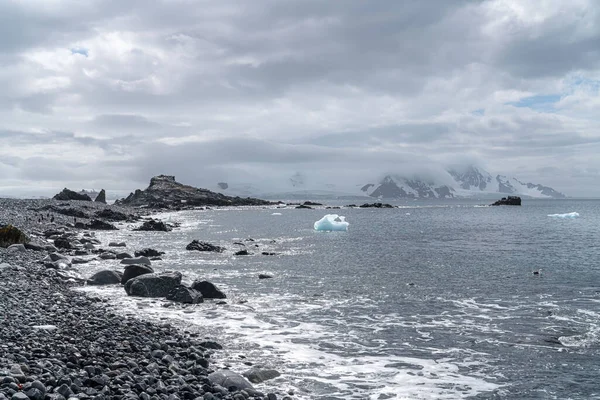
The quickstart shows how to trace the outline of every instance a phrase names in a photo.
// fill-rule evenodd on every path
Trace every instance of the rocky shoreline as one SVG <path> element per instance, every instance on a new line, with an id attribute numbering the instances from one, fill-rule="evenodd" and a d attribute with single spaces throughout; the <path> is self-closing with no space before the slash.
<path id="1" fill-rule="evenodd" d="M 210 361 L 221 346 L 216 342 L 200 338 L 198 333 L 181 331 L 172 326 L 117 314 L 103 300 L 73 289 L 83 286 L 83 282 L 43 261 L 50 253 L 59 254 L 57 241 L 50 243 L 43 233 L 53 230 L 83 232 L 91 226 L 102 227 L 100 223 L 111 224 L 111 215 L 136 221 L 142 216 L 143 210 L 107 205 L 100 202 L 73 201 L 0 199 L 0 225 L 14 225 L 31 239 L 27 247 L 0 248 L 0 334 L 0 400 L 127 399 L 159 400 L 198 399 L 292 399 L 283 392 L 262 394 L 240 375 L 227 370 L 215 370 Z"/>

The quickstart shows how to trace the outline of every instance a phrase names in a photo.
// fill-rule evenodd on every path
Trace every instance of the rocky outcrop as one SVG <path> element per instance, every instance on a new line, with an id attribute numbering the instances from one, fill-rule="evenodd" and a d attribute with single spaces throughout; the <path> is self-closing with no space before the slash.
<path id="1" fill-rule="evenodd" d="M 188 208 L 198 206 L 206 206 L 210 205 L 219 206 L 264 205 L 272 204 L 270 202 L 253 198 L 249 198 L 231 197 L 205 189 L 197 188 L 177 182 L 174 176 L 160 175 L 152 178 L 147 189 L 143 190 L 137 190 L 124 199 L 117 200 L 116 205 L 140 206 L 163 209 L 164 208 Z"/>
<path id="2" fill-rule="evenodd" d="M 200 292 L 204 298 L 211 299 L 209 298 L 216 299 L 223 299 L 227 296 L 212 283 L 208 281 L 201 281 L 197 280 L 192 284 L 191 288 Z"/>
<path id="3" fill-rule="evenodd" d="M 365 203 L 358 207 L 363 208 L 395 208 L 391 205 L 386 203 Z"/>
<path id="4" fill-rule="evenodd" d="M 228 183 L 224 182 L 218 182 L 217 185 L 218 185 L 220 189 L 224 190 L 228 189 L 229 186 Z"/>
<path id="5" fill-rule="evenodd" d="M 517 206 L 521 206 L 521 198 L 517 196 L 507 196 L 509 197 L 504 197 L 500 200 L 497 201 L 490 205 L 495 206 L 506 205 Z"/>
<path id="6" fill-rule="evenodd" d="M 281 374 L 277 370 L 271 369 L 263 369 L 258 367 L 254 367 L 249 370 L 243 373 L 243 376 L 247 378 L 250 382 L 256 384 L 261 383 L 267 380 L 273 379 L 279 377 Z"/>
<path id="7" fill-rule="evenodd" d="M 101 189 L 101 190 L 97 196 L 96 197 L 94 201 L 94 202 L 98 202 L 106 204 L 106 194 L 104 189 Z"/>
<path id="8" fill-rule="evenodd" d="M 16 244 L 22 244 L 28 242 L 29 240 L 25 234 L 17 228 L 11 225 L 0 225 L 0 246 L 5 248 L 11 245 Z"/>
<path id="9" fill-rule="evenodd" d="M 124 287 L 127 294 L 131 296 L 146 297 L 166 297 L 170 291 L 174 289 L 181 284 L 182 275 L 178 272 L 166 272 L 162 273 L 155 273 L 142 275 L 127 281 Z"/>
<path id="10" fill-rule="evenodd" d="M 141 256 L 138 257 L 132 258 L 126 258 L 121 261 L 121 264 L 130 265 L 138 264 L 143 265 L 151 265 L 150 261 L 147 257 Z"/>
<path id="11" fill-rule="evenodd" d="M 54 196 L 53 199 L 58 200 L 68 201 L 69 200 L 73 200 L 92 201 L 92 199 L 86 194 L 81 194 L 68 189 L 69 188 L 64 188 L 62 191 Z"/>
<path id="12" fill-rule="evenodd" d="M 161 221 L 160 221 L 152 219 L 147 221 L 145 221 L 140 227 L 133 229 L 136 231 L 159 231 L 168 232 L 172 230 L 172 228 L 168 226 L 168 225 Z"/>
<path id="13" fill-rule="evenodd" d="M 217 252 L 221 253 L 226 249 L 224 248 L 219 246 L 213 245 L 209 243 L 196 240 L 194 240 L 186 246 L 186 250 L 191 250 L 207 252 Z"/>
<path id="14" fill-rule="evenodd" d="M 106 209 L 96 212 L 95 215 L 98 218 L 113 221 L 125 221 L 130 219 L 134 219 L 135 217 L 130 215 L 130 216 L 121 212 L 115 211 L 109 208 L 106 208 Z"/>

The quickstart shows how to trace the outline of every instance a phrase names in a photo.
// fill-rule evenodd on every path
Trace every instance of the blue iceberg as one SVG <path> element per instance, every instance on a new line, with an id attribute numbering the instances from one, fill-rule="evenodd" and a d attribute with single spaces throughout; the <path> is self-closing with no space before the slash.
<path id="1" fill-rule="evenodd" d="M 347 231 L 348 229 L 349 223 L 345 221 L 345 216 L 340 216 L 336 214 L 328 214 L 318 221 L 314 222 L 314 229 L 318 231 Z"/>

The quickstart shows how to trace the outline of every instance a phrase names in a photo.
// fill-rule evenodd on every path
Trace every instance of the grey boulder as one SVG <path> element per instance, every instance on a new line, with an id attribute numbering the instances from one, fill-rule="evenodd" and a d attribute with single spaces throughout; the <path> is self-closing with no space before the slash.
<path id="1" fill-rule="evenodd" d="M 182 303 L 195 304 L 203 302 L 203 298 L 201 293 L 191 288 L 181 285 L 179 285 L 171 290 L 167 295 L 165 299 L 169 300 Z"/>
<path id="2" fill-rule="evenodd" d="M 208 375 L 208 378 L 213 385 L 216 384 L 232 390 L 229 388 L 234 387 L 238 390 L 253 389 L 253 385 L 249 382 L 241 375 L 229 370 L 219 370 Z"/>
<path id="3" fill-rule="evenodd" d="M 137 277 L 142 275 L 154 273 L 154 270 L 150 266 L 142 265 L 127 265 L 124 270 L 121 280 L 121 283 L 124 284 L 129 280 Z"/>
<path id="4" fill-rule="evenodd" d="M 127 281 L 124 288 L 127 294 L 131 296 L 146 297 L 166 297 L 170 291 L 181 284 L 182 276 L 181 272 L 164 272 L 162 273 L 154 273 L 142 275 Z"/>
<path id="5" fill-rule="evenodd" d="M 121 280 L 123 274 L 119 271 L 108 270 L 104 270 L 98 272 L 88 279 L 87 282 L 88 285 L 99 285 L 120 284 Z"/>
<path id="6" fill-rule="evenodd" d="M 191 288 L 200 292 L 204 298 L 223 299 L 227 296 L 212 283 L 208 281 L 197 281 L 192 284 Z"/>

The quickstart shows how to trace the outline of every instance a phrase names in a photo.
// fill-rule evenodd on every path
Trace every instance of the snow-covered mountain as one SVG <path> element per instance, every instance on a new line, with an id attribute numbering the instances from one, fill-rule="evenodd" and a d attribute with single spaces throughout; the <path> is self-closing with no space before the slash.
<path id="1" fill-rule="evenodd" d="M 533 183 L 525 183 L 516 178 L 509 178 L 503 175 L 493 175 L 481 168 L 471 165 L 437 170 L 420 175 L 413 172 L 408 177 L 401 174 L 389 174 L 380 179 L 365 183 L 353 182 L 351 178 L 329 183 L 324 177 L 310 176 L 302 172 L 297 172 L 290 176 L 271 181 L 266 185 L 259 183 L 245 184 L 220 182 L 210 189 L 230 195 L 288 199 L 301 198 L 366 197 L 382 199 L 441 199 L 471 197 L 487 197 L 494 198 L 501 194 L 507 194 L 540 198 L 564 198 L 565 195 L 549 187 Z"/>
<path id="2" fill-rule="evenodd" d="M 414 198 L 424 199 L 445 198 L 450 198 L 454 197 L 454 189 L 446 185 L 437 186 L 432 182 L 427 182 L 416 178 L 411 179 L 400 177 L 393 177 L 388 175 L 378 184 L 366 184 L 360 190 L 371 197 L 380 198 L 393 199 Z"/>

